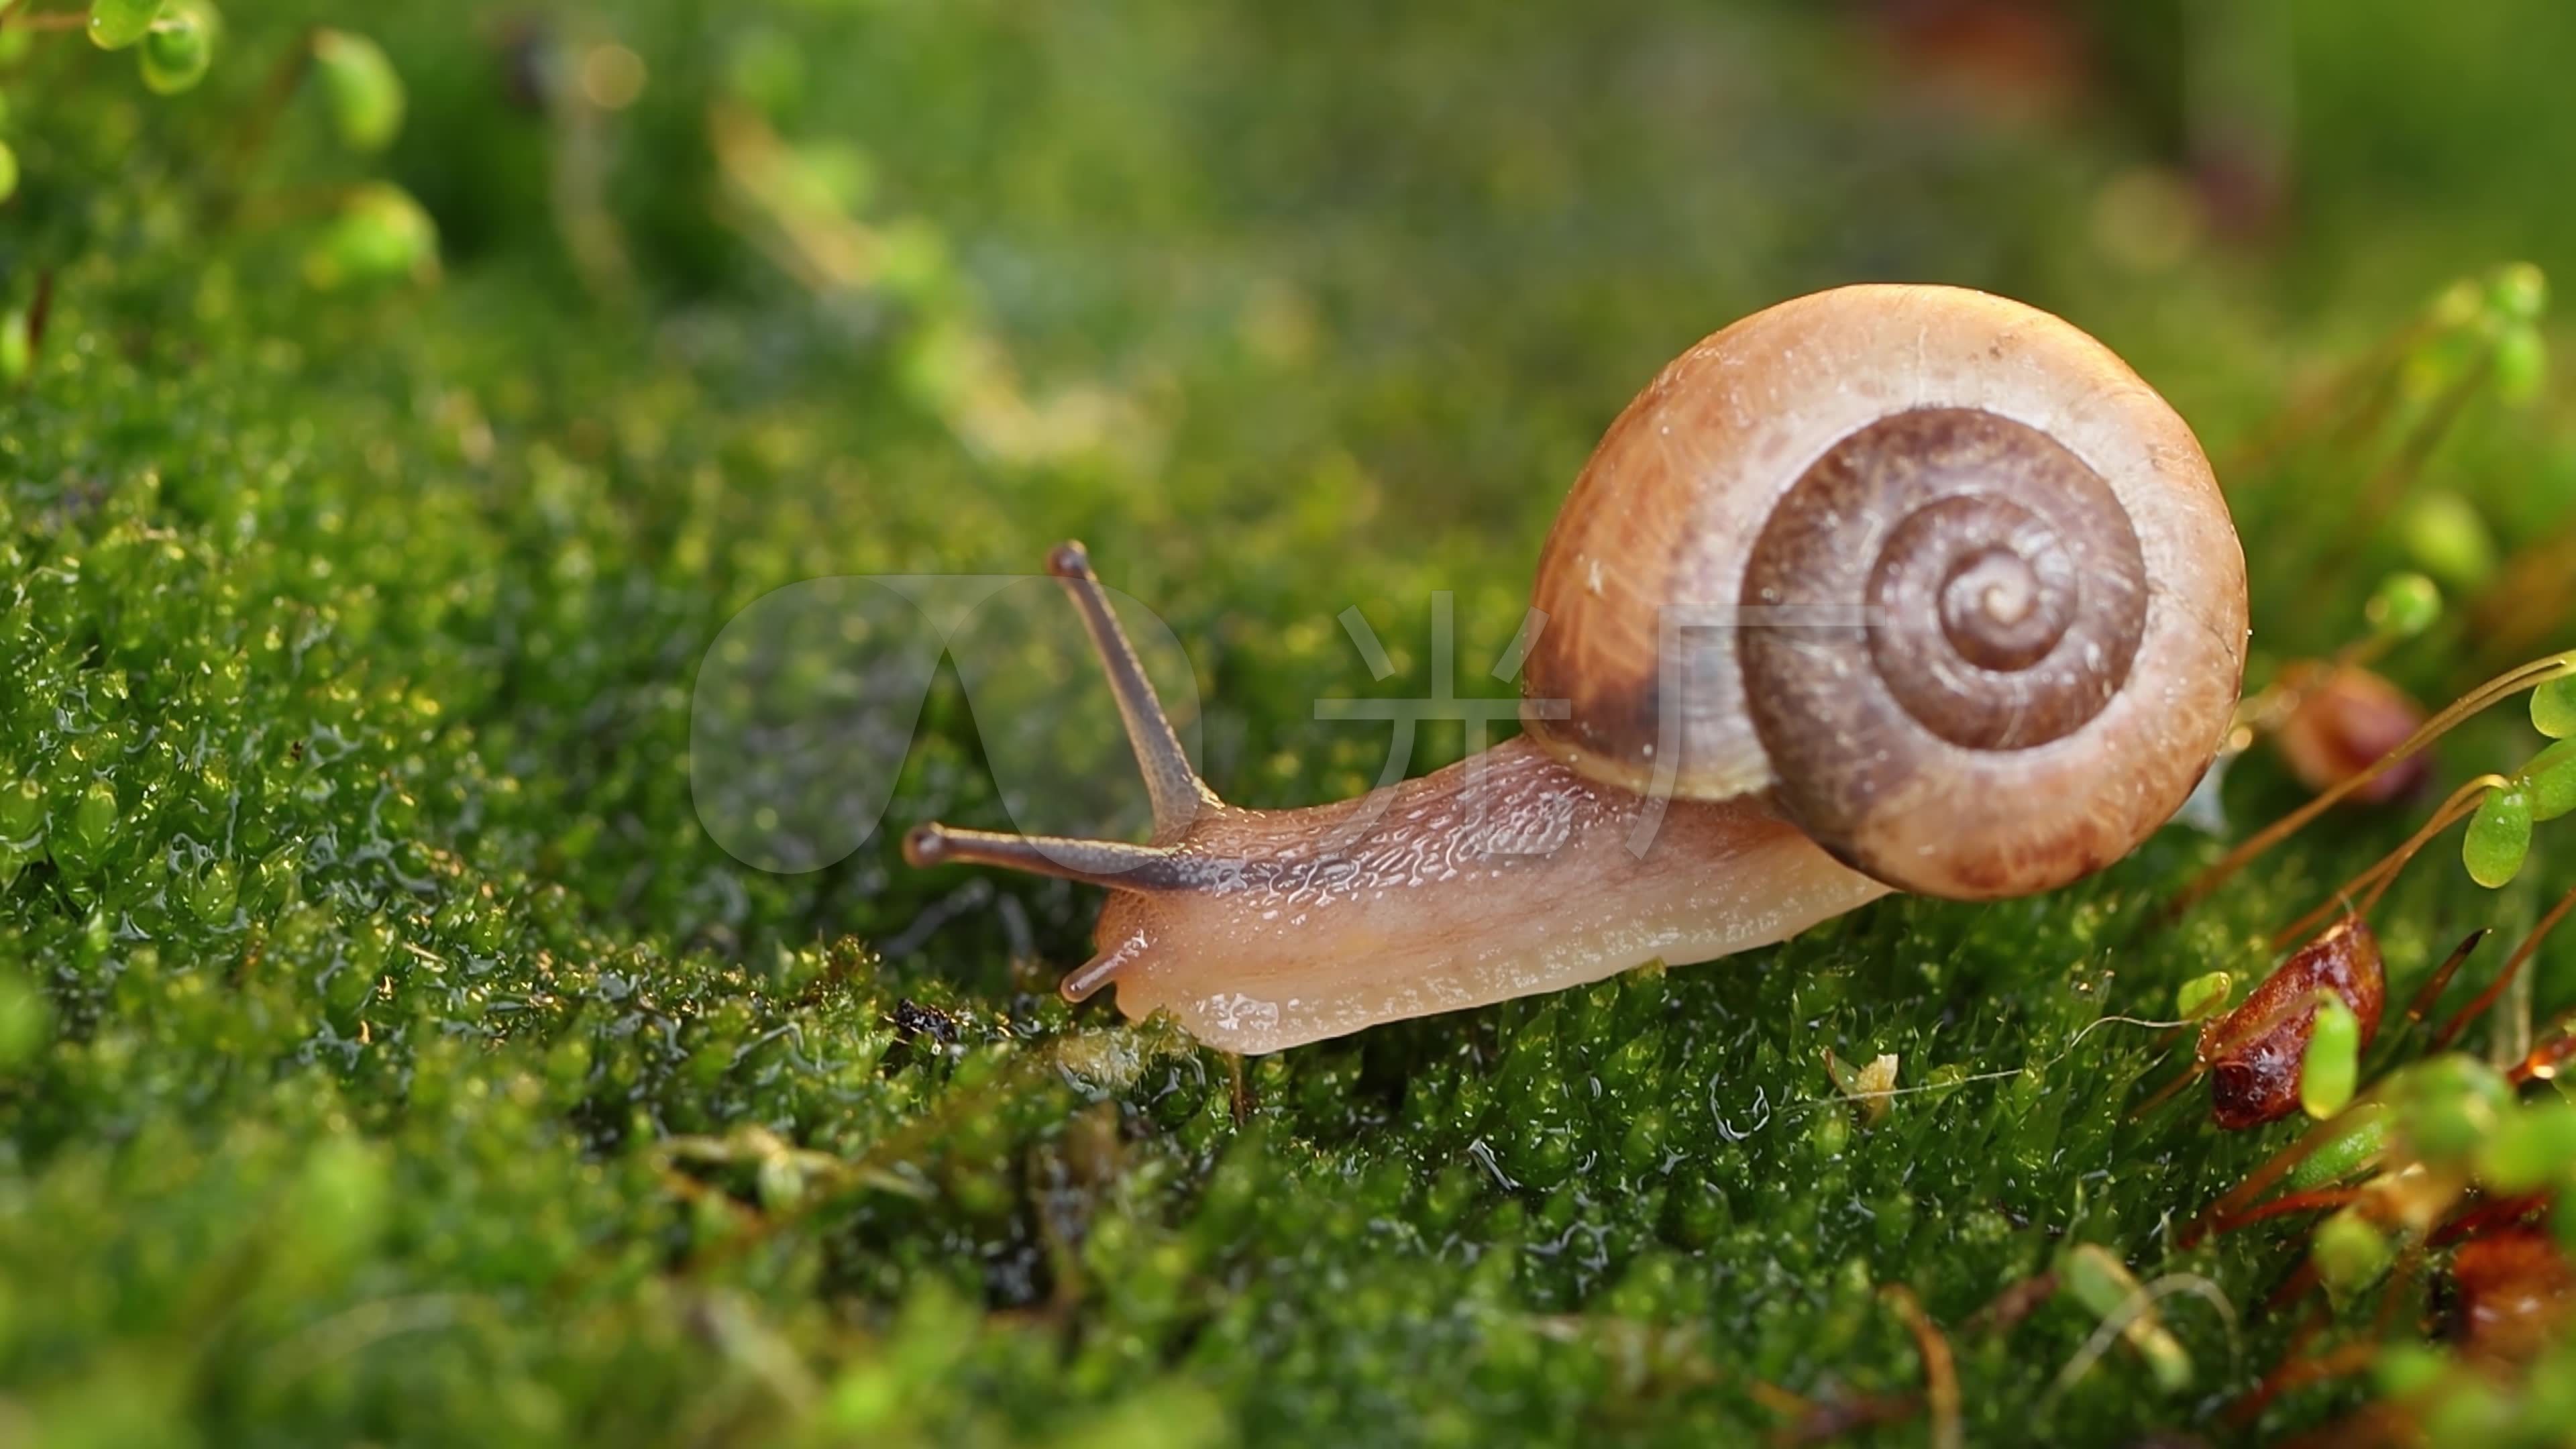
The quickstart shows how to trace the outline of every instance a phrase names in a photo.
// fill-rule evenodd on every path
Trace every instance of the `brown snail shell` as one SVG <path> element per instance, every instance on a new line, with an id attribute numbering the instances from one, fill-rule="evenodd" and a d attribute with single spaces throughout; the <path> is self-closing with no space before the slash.
<path id="1" fill-rule="evenodd" d="M 2025 894 L 2069 882 L 2122 856 L 2178 809 L 2223 739 L 2241 679 L 2246 631 L 2243 558 L 2208 461 L 2181 417 L 2109 350 L 2061 318 L 1988 294 L 1929 286 L 1860 286 L 1794 299 L 1726 328 L 1671 363 L 1614 423 L 1577 482 L 1541 557 L 1532 605 L 1549 618 L 1528 659 L 1527 695 L 1567 701 L 1564 717 L 1526 721 L 1541 745 L 1583 774 L 1631 790 L 1710 800 L 1763 792 L 1838 859 L 1901 889 L 1970 900 Z"/>

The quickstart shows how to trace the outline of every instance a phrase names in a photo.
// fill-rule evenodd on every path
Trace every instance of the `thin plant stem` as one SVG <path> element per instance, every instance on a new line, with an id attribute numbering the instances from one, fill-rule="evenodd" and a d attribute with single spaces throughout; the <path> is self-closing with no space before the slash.
<path id="1" fill-rule="evenodd" d="M 2234 848 L 2200 875 L 2176 897 L 2169 911 L 2177 915 L 2197 905 L 2252 861 L 2465 720 L 2505 698 L 2555 679 L 2576 676 L 2576 650 L 2545 656 L 2510 669 L 2465 694 L 2368 767 L 2329 788 Z"/>
<path id="2" fill-rule="evenodd" d="M 2475 998 L 2450 1017 L 2433 1035 L 2429 1047 L 2434 1051 L 2444 1050 L 2466 1027 L 2468 1023 L 2495 1003 L 2504 993 L 2542 943 L 2576 905 L 2576 889 L 2570 889 L 2545 915 L 2502 967 L 2496 979 Z"/>
<path id="3" fill-rule="evenodd" d="M 2511 784 L 2504 777 L 2490 774 L 2478 777 L 2460 786 L 2408 840 L 2333 892 L 2327 900 L 2275 935 L 2276 947 L 2303 938 L 2331 914 L 2346 907 L 2355 891 L 2367 889 L 2358 902 L 2350 905 L 2353 914 L 2366 916 L 2378 903 L 2395 878 L 2434 836 L 2473 813 L 2485 791 Z"/>

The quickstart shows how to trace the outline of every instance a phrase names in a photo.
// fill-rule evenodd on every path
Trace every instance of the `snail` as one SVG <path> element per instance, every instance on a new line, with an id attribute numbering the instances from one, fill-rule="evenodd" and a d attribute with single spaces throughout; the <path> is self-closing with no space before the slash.
<path id="1" fill-rule="evenodd" d="M 1620 413 L 1578 478 L 1539 557 L 1519 735 L 1449 767 L 1338 803 L 1275 812 L 1227 806 L 1194 774 L 1078 543 L 1048 560 L 1079 608 L 1111 684 L 1153 805 L 1151 843 L 1040 838 L 922 825 L 905 837 L 908 861 L 995 864 L 1109 887 L 1091 957 L 1060 988 L 1077 1002 L 1109 986 L 1130 1018 L 1167 1008 L 1200 1041 L 1239 1053 L 1266 1053 L 1396 1020 L 1579 985 L 1658 959 L 1679 966 L 1774 943 L 1895 890 L 1978 901 L 2052 890 L 2118 860 L 2174 814 L 2222 744 L 2238 699 L 2247 634 L 2243 554 L 2208 462 L 2184 420 L 2107 348 L 2062 319 L 2001 297 L 1946 287 L 1865 285 L 1798 297 L 1737 321 L 1675 359 Z"/>

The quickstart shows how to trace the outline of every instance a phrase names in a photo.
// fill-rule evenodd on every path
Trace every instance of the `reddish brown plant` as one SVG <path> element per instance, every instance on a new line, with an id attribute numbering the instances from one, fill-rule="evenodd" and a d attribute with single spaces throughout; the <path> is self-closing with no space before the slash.
<path id="1" fill-rule="evenodd" d="M 2384 1006 L 2385 982 L 2379 946 L 2365 922 L 2357 916 L 2345 916 L 2295 952 L 2236 1008 L 2205 1026 L 2198 1047 L 2198 1061 L 2212 1076 L 2212 1121 L 2225 1130 L 2245 1130 L 2282 1118 L 2300 1107 L 2300 1076 L 2314 1028 L 2319 990 L 2333 991 L 2355 1013 L 2364 1047 L 2375 1037 Z"/>
<path id="2" fill-rule="evenodd" d="M 2308 662 L 2285 669 L 2283 683 L 2298 702 L 2278 727 L 2274 741 L 2291 770 L 2310 790 L 2323 791 L 2357 775 L 2406 741 L 2425 722 L 2425 712 L 2409 697 L 2375 672 L 2358 666 Z M 2430 775 L 2431 760 L 2416 754 L 2355 788 L 2348 798 L 2363 805 L 2384 803 L 2414 793 Z"/>
<path id="3" fill-rule="evenodd" d="M 2470 1239 L 2456 1252 L 2450 1270 L 2455 1295 L 2450 1322 L 2451 1335 L 2474 1355 L 2493 1361 L 2527 1363 L 2552 1341 L 2576 1289 L 2576 1273 L 2547 1232 L 2527 1226 L 2515 1226 Z"/>

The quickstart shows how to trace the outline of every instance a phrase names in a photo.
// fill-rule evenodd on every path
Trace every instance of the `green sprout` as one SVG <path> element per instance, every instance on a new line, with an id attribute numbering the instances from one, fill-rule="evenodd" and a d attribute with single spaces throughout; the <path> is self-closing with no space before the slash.
<path id="1" fill-rule="evenodd" d="M 2396 1133 L 2412 1153 L 2429 1164 L 2459 1164 L 2481 1150 L 2513 1105 L 2513 1091 L 2496 1069 L 2465 1055 L 2446 1053 L 2418 1061 L 2390 1075 L 2384 1091 L 2394 1117 Z"/>
<path id="2" fill-rule="evenodd" d="M 304 266 L 306 276 L 316 287 L 326 289 L 434 277 L 437 266 L 437 234 L 435 224 L 418 202 L 397 186 L 381 182 L 368 184 L 350 195 L 338 216 L 307 255 Z"/>
<path id="3" fill-rule="evenodd" d="M 2576 734 L 2576 677 L 2548 680 L 2534 689 L 2529 702 L 2530 715 L 2535 729 L 2554 740 L 2562 740 Z"/>
<path id="4" fill-rule="evenodd" d="M 92 42 L 102 49 L 113 50 L 124 49 L 142 42 L 162 13 L 165 0 L 93 0 L 85 30 Z"/>
<path id="5" fill-rule="evenodd" d="M 2178 1017 L 2185 1022 L 2200 1021 L 2224 1009 L 2231 997 L 2234 983 L 2232 973 L 2218 969 L 2186 980 L 2177 990 L 2176 1007 Z"/>
<path id="6" fill-rule="evenodd" d="M 2515 1194 L 2532 1192 L 2548 1186 L 2567 1184 L 2576 1170 L 2576 1103 L 2562 1098 L 2528 1103 L 2504 1118 L 2479 1151 L 2477 1162 L 2480 1178 L 2499 1192 Z"/>
<path id="7" fill-rule="evenodd" d="M 2307 1050 L 2302 1060 L 2300 1087 L 2302 1107 L 2311 1118 L 2325 1120 L 2344 1110 L 2354 1095 L 2359 1069 L 2361 1030 L 2358 1016 L 2339 994 L 2326 989 L 2317 993 L 2316 1013 Z"/>
<path id="8" fill-rule="evenodd" d="M 2498 566 L 2498 549 L 2491 526 L 2476 505 L 2459 493 L 2439 488 L 2420 491 L 2403 506 L 2395 525 L 2416 566 L 2458 589 L 2475 589 L 2492 577 Z"/>
<path id="9" fill-rule="evenodd" d="M 191 89 L 201 82 L 210 69 L 219 22 L 216 12 L 205 0 L 175 0 L 168 12 L 152 27 L 138 51 L 138 68 L 145 86 L 157 94 L 174 95 Z"/>
<path id="10" fill-rule="evenodd" d="M 2576 679 L 2550 676 L 2533 689 L 2528 707 L 2535 728 L 2558 742 L 2544 748 L 2503 784 L 2491 786 L 2480 798 L 2462 845 L 2463 860 L 2470 876 L 2482 886 L 2497 888 L 2516 878 L 2528 853 L 2534 823 L 2552 820 L 2576 810 L 2576 739 L 2567 739 L 2576 729 Z"/>
<path id="11" fill-rule="evenodd" d="M 2538 324 L 2547 307 L 2547 282 L 2539 267 L 2519 262 L 2499 269 L 2487 288 L 2488 325 L 2494 339 L 2494 365 L 2500 394 L 2509 401 L 2527 401 L 2539 395 L 2546 373 L 2546 343 Z"/>
<path id="12" fill-rule="evenodd" d="M 2288 1172 L 2285 1183 L 2292 1192 L 2302 1192 L 2349 1179 L 2380 1161 L 2388 1148 L 2389 1114 L 2385 1106 L 2373 1101 L 2360 1104 L 2317 1129 L 2318 1139 Z"/>
<path id="13" fill-rule="evenodd" d="M 2188 1388 L 2194 1375 L 2188 1352 L 2163 1321 L 2145 1287 L 2118 1257 L 2100 1244 L 2084 1243 L 2071 1248 L 2059 1258 L 2058 1275 L 2066 1290 L 2091 1313 L 2106 1321 L 2126 1316 L 2120 1335 L 2147 1363 L 2160 1388 L 2169 1393 Z"/>
<path id="14" fill-rule="evenodd" d="M 2520 772 L 2532 797 L 2534 821 L 2554 820 L 2576 809 L 2576 739 L 2552 745 L 2544 749 Z"/>
<path id="15" fill-rule="evenodd" d="M 2384 579 L 2365 606 L 2365 619 L 2377 636 L 2400 641 L 2422 635 L 2440 620 L 2443 600 L 2438 586 L 2422 572 L 2397 572 Z"/>
<path id="16" fill-rule="evenodd" d="M 2329 1216 L 2315 1231 L 2309 1257 L 2330 1296 L 2340 1304 L 2378 1283 L 2393 1263 L 2396 1250 L 2387 1233 L 2350 1206 Z"/>
<path id="17" fill-rule="evenodd" d="M 384 50 L 367 36 L 337 29 L 322 29 L 312 37 L 311 53 L 322 81 L 332 115 L 342 140 L 355 151 L 370 152 L 382 150 L 399 134 L 407 107 L 402 80 Z"/>
<path id="18" fill-rule="evenodd" d="M 2493 890 L 2509 883 L 2521 870 L 2531 843 L 2534 813 L 2532 795 L 2527 787 L 2516 782 L 2487 790 L 2471 820 L 2462 847 L 2463 861 L 2472 880 Z"/>

